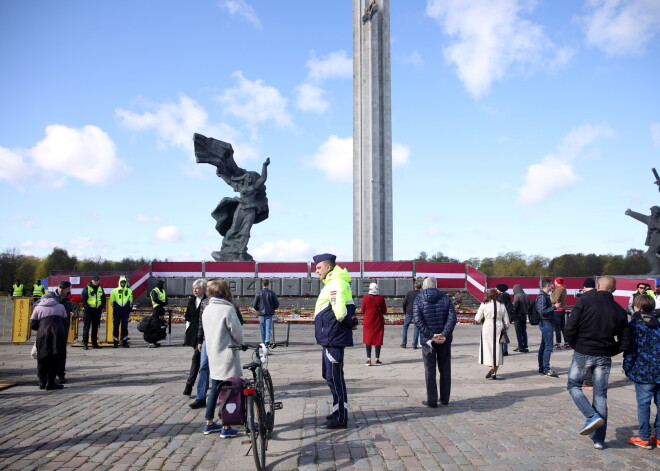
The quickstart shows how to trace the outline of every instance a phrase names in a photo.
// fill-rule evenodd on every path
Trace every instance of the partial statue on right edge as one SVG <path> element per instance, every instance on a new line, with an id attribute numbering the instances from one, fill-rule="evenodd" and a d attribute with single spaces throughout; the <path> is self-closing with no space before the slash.
<path id="1" fill-rule="evenodd" d="M 649 216 L 627 209 L 625 214 L 647 225 L 647 235 L 645 244 L 649 247 L 645 255 L 651 267 L 651 271 L 648 275 L 660 275 L 660 206 L 653 206 L 650 208 L 651 212 Z M 660 177 L 654 167 L 653 173 L 656 178 L 655 184 L 659 186 L 660 192 Z"/>

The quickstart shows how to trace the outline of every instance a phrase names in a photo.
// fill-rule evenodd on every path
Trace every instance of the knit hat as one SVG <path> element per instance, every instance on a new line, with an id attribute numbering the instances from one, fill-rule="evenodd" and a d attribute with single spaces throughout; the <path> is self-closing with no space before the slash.
<path id="1" fill-rule="evenodd" d="M 377 292 L 379 291 L 379 287 L 378 287 L 377 283 L 373 282 L 369 284 L 369 292 Z"/>
<path id="2" fill-rule="evenodd" d="M 508 285 L 504 284 L 497 284 L 496 287 L 497 290 L 503 293 L 508 291 Z"/>
<path id="3" fill-rule="evenodd" d="M 555 284 L 564 284 L 564 279 L 560 277 L 557 277 L 554 281 Z"/>
<path id="4" fill-rule="evenodd" d="M 583 285 L 584 288 L 595 288 L 596 286 L 595 280 L 592 278 L 588 278 L 584 280 Z"/>

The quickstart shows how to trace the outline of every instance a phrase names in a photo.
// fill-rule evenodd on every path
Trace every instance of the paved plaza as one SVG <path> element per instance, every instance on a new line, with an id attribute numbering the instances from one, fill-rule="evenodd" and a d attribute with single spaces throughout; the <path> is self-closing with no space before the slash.
<path id="1" fill-rule="evenodd" d="M 315 345 L 312 325 L 296 325 L 291 327 L 291 346 L 275 350 L 269 361 L 278 400 L 283 401 L 283 410 L 277 412 L 275 432 L 268 449 L 268 468 L 276 470 L 341 470 L 364 469 L 407 470 L 521 470 L 660 469 L 660 449 L 642 450 L 627 443 L 627 438 L 636 432 L 637 424 L 634 388 L 620 371 L 621 356 L 615 358 L 610 380 L 607 449 L 595 451 L 590 440 L 577 434 L 584 421 L 565 389 L 571 351 L 553 352 L 552 364 L 560 379 L 538 376 L 535 350 L 540 338 L 537 327 L 529 327 L 532 354 L 510 354 L 496 381 L 485 380 L 486 369 L 476 363 L 480 326 L 458 324 L 454 336 L 452 393 L 449 406 L 430 409 L 420 405 L 425 393 L 421 350 L 399 348 L 401 326 L 387 326 L 382 356 L 383 366 L 365 367 L 366 354 L 362 344 L 346 350 L 346 375 L 349 391 L 349 429 L 329 431 L 321 427 L 331 406 L 329 389 L 320 376 L 321 348 Z M 174 326 L 172 344 L 158 349 L 149 348 L 131 323 L 132 348 L 83 351 L 80 347 L 69 347 L 66 388 L 61 391 L 37 390 L 36 361 L 30 358 L 30 345 L 0 345 L 0 382 L 18 381 L 19 385 L 0 391 L 0 470 L 225 470 L 254 470 L 253 458 L 241 442 L 246 437 L 242 427 L 238 438 L 222 440 L 217 434 L 202 435 L 203 411 L 188 408 L 191 399 L 182 395 L 193 349 L 181 346 L 184 326 Z M 245 325 L 246 341 L 257 341 L 258 325 Z M 277 325 L 277 338 L 281 337 L 285 326 Z M 242 363 L 249 362 L 248 352 L 241 353 Z M 357 344 L 361 339 L 361 327 L 354 335 Z"/>

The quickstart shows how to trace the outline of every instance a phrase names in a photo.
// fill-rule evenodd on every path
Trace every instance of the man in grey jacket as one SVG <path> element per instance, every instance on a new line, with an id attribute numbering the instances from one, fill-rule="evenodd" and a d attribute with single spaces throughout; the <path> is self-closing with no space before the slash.
<path id="1" fill-rule="evenodd" d="M 277 296 L 273 291 L 268 288 L 269 284 L 269 280 L 265 279 L 262 282 L 262 289 L 256 292 L 253 304 L 254 309 L 259 312 L 259 318 L 261 338 L 261 342 L 267 344 L 271 342 L 271 337 L 273 317 L 275 310 L 279 308 L 279 301 Z"/>

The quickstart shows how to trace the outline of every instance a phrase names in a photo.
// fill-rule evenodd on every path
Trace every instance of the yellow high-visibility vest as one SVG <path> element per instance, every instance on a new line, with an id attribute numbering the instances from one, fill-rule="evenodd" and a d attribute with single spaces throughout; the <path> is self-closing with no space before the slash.
<path id="1" fill-rule="evenodd" d="M 34 284 L 33 287 L 33 297 L 37 297 L 38 296 L 40 297 L 44 295 L 44 286 L 40 284 Z"/>
<path id="2" fill-rule="evenodd" d="M 13 286 L 13 292 L 12 296 L 17 297 L 23 296 L 24 289 L 24 285 L 22 284 L 19 285 L 15 284 Z"/>
<path id="3" fill-rule="evenodd" d="M 158 288 L 157 287 L 152 290 L 152 294 L 155 291 L 157 295 L 158 300 L 163 303 L 167 300 L 166 291 L 163 289 L 162 291 Z M 152 301 L 152 307 L 155 307 L 159 305 L 153 301 L 153 297 L 151 297 Z"/>
<path id="4" fill-rule="evenodd" d="M 87 290 L 88 294 L 87 304 L 91 307 L 101 307 L 103 292 L 103 288 L 99 285 L 96 289 L 96 294 L 91 286 L 87 286 Z"/>

